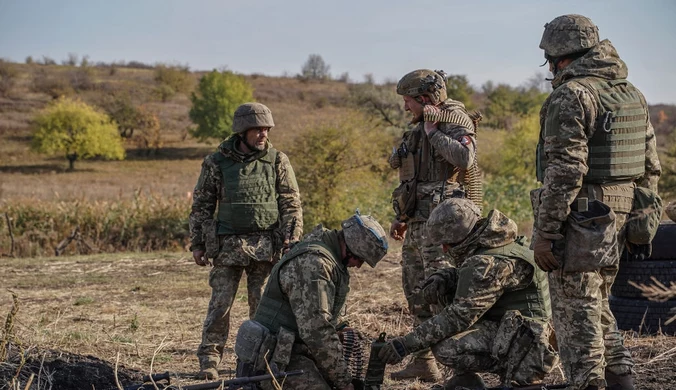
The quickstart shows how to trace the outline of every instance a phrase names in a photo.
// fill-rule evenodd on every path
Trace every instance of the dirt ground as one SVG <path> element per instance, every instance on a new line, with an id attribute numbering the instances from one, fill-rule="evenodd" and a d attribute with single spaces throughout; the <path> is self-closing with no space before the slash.
<path id="1" fill-rule="evenodd" d="M 12 292 L 18 297 L 18 311 L 6 328 L 12 328 L 6 360 L 0 355 L 0 389 L 24 389 L 33 374 L 31 389 L 117 389 L 116 380 L 124 387 L 138 382 L 143 374 L 171 372 L 173 384 L 183 385 L 199 383 L 191 379 L 199 367 L 194 353 L 200 341 L 201 326 L 211 292 L 207 283 L 208 269 L 196 266 L 187 253 L 124 254 L 25 259 L 0 258 L 0 279 L 4 288 L 0 293 L 0 313 L 4 319 L 13 308 Z M 367 267 L 354 271 L 346 315 L 352 326 L 375 338 L 382 331 L 393 337 L 403 335 L 412 327 L 401 290 L 400 251 L 396 246 L 375 271 Z M 670 389 L 676 382 L 676 338 L 663 335 L 649 336 L 626 333 L 626 341 L 636 361 L 637 389 Z M 243 280 L 232 314 L 233 333 L 247 316 L 246 291 Z M 233 349 L 234 337 L 229 338 L 221 368 L 221 378 L 231 378 L 235 360 Z M 384 389 L 426 389 L 431 385 L 415 382 L 393 382 L 386 378 Z M 547 379 L 549 383 L 562 382 L 561 372 L 558 367 Z M 491 385 L 498 385 L 495 376 L 486 375 L 484 379 Z M 401 366 L 388 366 L 388 372 L 398 370 Z"/>

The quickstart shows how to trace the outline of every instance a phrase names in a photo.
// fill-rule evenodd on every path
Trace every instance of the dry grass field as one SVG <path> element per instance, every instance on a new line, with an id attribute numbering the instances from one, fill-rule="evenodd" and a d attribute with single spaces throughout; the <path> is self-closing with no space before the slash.
<path id="1" fill-rule="evenodd" d="M 0 380 L 8 381 L 15 376 L 24 387 L 31 367 L 36 373 L 42 365 L 42 389 L 48 389 L 49 380 L 63 382 L 52 388 L 115 389 L 114 368 L 118 363 L 118 376 L 123 387 L 138 380 L 143 373 L 168 371 L 174 373 L 174 383 L 186 385 L 196 383 L 192 378 L 198 367 L 195 351 L 200 339 L 201 325 L 210 295 L 207 279 L 208 269 L 196 266 L 187 253 L 125 253 L 73 257 L 14 259 L 4 258 L 0 260 L 0 279 L 4 288 L 0 293 L 0 309 L 3 319 L 13 306 L 11 292 L 18 296 L 18 313 L 14 316 L 12 337 L 17 346 L 12 349 L 10 362 L 0 364 Z M 392 336 L 404 335 L 411 326 L 400 284 L 401 273 L 399 263 L 400 247 L 395 245 L 390 254 L 373 270 L 367 267 L 353 271 L 352 287 L 346 313 L 351 325 L 373 337 L 383 331 Z M 661 335 L 646 337 L 626 332 L 627 344 L 636 360 L 638 389 L 669 389 L 676 380 L 676 338 Z M 245 286 L 241 285 L 239 294 L 232 312 L 233 334 L 247 315 Z M 233 337 L 229 338 L 221 370 L 222 378 L 228 378 L 234 368 Z M 384 389 L 427 389 L 430 385 L 414 382 L 392 382 L 387 378 Z M 18 374 L 20 351 L 24 351 L 29 358 Z M 562 377 L 558 368 L 547 378 L 551 382 L 560 382 Z M 497 385 L 494 375 L 485 375 L 490 384 Z M 7 382 L 0 389 L 15 389 Z M 388 372 L 400 367 L 388 367 Z"/>

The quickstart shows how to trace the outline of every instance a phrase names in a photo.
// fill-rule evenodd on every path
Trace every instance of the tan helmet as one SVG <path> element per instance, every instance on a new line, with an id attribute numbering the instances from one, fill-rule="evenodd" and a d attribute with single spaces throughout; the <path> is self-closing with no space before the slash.
<path id="1" fill-rule="evenodd" d="M 274 124 L 272 114 L 268 107 L 260 103 L 246 103 L 239 106 L 236 110 L 234 114 L 232 129 L 234 133 L 240 134 L 253 127 L 274 127 Z"/>
<path id="2" fill-rule="evenodd" d="M 372 217 L 367 215 L 360 215 L 358 211 L 353 216 L 341 223 L 342 230 L 344 234 L 346 246 L 353 254 L 366 262 L 373 268 L 386 255 L 388 247 L 388 243 L 385 232 L 381 225 Z"/>
<path id="3" fill-rule="evenodd" d="M 557 17 L 545 25 L 545 29 L 539 47 L 545 51 L 546 56 L 555 58 L 580 52 L 591 48 L 595 46 L 599 43 L 599 38 L 598 27 L 588 18 L 581 15 L 571 14 Z"/>
<path id="4" fill-rule="evenodd" d="M 398 82 L 396 90 L 397 94 L 406 96 L 415 97 L 424 95 L 429 97 L 435 105 L 447 99 L 446 84 L 446 74 L 442 71 L 435 71 L 427 69 L 420 69 L 411 72 L 402 77 Z"/>
<path id="5" fill-rule="evenodd" d="M 463 198 L 449 198 L 440 203 L 431 213 L 426 223 L 426 227 L 429 241 L 435 245 L 448 244 L 457 244 L 461 242 L 470 234 L 476 223 L 480 218 L 480 210 L 471 200 Z"/>

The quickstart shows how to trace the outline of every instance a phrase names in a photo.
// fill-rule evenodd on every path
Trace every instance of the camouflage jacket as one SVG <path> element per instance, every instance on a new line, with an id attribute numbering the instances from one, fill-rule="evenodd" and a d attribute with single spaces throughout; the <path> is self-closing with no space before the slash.
<path id="1" fill-rule="evenodd" d="M 343 356 L 343 348 L 336 329 L 337 317 L 334 312 L 334 302 L 338 292 L 337 283 L 340 278 L 339 273 L 347 273 L 345 269 L 340 270 L 336 267 L 343 267 L 319 255 L 311 253 L 306 253 L 288 261 L 279 271 L 279 283 L 282 291 L 288 299 L 298 326 L 298 332 L 302 341 L 307 347 L 320 373 L 333 387 L 341 389 L 350 383 L 352 378 Z M 325 231 L 322 236 L 325 243 L 333 243 L 334 248 L 338 244 L 336 231 Z"/>
<path id="2" fill-rule="evenodd" d="M 445 161 L 460 169 L 466 169 L 472 165 L 476 156 L 476 136 L 475 129 L 451 123 L 439 122 L 436 129 L 427 135 L 424 129 L 424 123 L 421 119 L 411 130 L 404 133 L 401 144 L 406 144 L 406 148 L 410 151 L 419 151 L 423 142 L 419 142 L 420 146 L 415 144 L 416 134 L 420 137 L 428 140 L 431 147 L 431 159 L 438 161 Z M 443 180 L 430 181 L 418 178 L 417 195 L 418 199 L 428 198 L 434 191 L 441 192 Z M 472 123 L 462 103 L 448 98 L 440 107 L 444 111 L 453 111 L 467 117 L 467 122 Z M 429 213 L 429 205 L 424 202 L 418 202 L 413 220 L 425 221 Z M 388 161 L 393 169 L 397 169 L 402 165 L 397 155 L 393 154 Z M 455 185 L 447 185 L 445 190 L 447 195 L 459 186 Z M 448 171 L 447 175 L 450 179 L 456 172 Z M 421 207 L 426 209 L 421 211 Z"/>
<path id="3" fill-rule="evenodd" d="M 570 211 L 570 206 L 577 196 L 581 188 L 583 177 L 587 173 L 588 141 L 594 134 L 598 107 L 590 91 L 572 79 L 582 76 L 592 76 L 610 80 L 627 78 L 628 69 L 609 40 L 604 40 L 579 59 L 575 60 L 557 74 L 552 83 L 554 90 L 544 103 L 540 113 L 541 131 L 540 137 L 543 139 L 546 164 L 535 224 L 535 228 L 546 236 L 557 238 Z M 654 130 L 648 118 L 646 137 L 646 146 L 645 175 L 637 181 L 638 185 L 656 190 L 661 170 L 656 149 L 656 143 Z M 558 115 L 559 134 L 544 134 L 546 122 L 551 115 Z"/>
<path id="4" fill-rule="evenodd" d="M 524 289 L 532 282 L 534 267 L 526 261 L 508 257 L 487 255 L 473 255 L 479 248 L 498 248 L 514 242 L 517 236 L 517 224 L 496 209 L 488 217 L 479 221 L 477 229 L 461 243 L 454 247 L 450 253 L 457 262 L 459 269 L 447 269 L 437 272 L 446 280 L 454 279 L 449 273 L 471 274 L 471 279 L 467 280 L 468 288 L 458 291 L 451 302 L 441 312 L 418 326 L 404 337 L 404 343 L 408 351 L 412 353 L 429 347 L 447 338 L 467 330 L 481 318 L 499 299 L 505 292 Z"/>
<path id="5" fill-rule="evenodd" d="M 191 251 L 198 250 L 204 250 L 205 246 L 202 232 L 202 224 L 209 219 L 213 219 L 219 200 L 225 196 L 220 169 L 214 160 L 214 153 L 204 159 L 199 179 L 193 193 L 193 202 L 189 220 L 191 247 Z M 283 152 L 278 151 L 275 163 L 276 175 L 276 185 L 277 201 L 280 217 L 280 226 L 278 235 L 282 236 L 286 234 L 294 217 L 296 218 L 295 229 L 291 236 L 292 240 L 297 239 L 302 235 L 302 213 L 300 195 L 294 172 L 287 156 Z M 245 160 L 247 156 L 236 150 L 239 140 L 235 138 L 235 142 L 224 141 L 216 152 L 238 161 Z M 252 237 L 257 242 L 259 237 Z M 242 240 L 243 245 L 248 240 Z M 272 146 L 268 142 L 268 147 Z"/>

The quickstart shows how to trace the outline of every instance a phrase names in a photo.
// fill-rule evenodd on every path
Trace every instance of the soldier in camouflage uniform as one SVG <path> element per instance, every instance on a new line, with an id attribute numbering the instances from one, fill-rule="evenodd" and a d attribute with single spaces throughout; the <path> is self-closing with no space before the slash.
<path id="1" fill-rule="evenodd" d="M 636 185 L 656 190 L 661 169 L 656 151 L 655 135 L 648 116 L 648 107 L 644 97 L 627 79 L 628 69 L 609 40 L 599 41 L 598 28 L 586 17 L 579 15 L 563 15 L 547 24 L 540 44 L 554 76 L 552 83 L 554 90 L 543 105 L 541 112 L 541 130 L 537 153 L 537 174 L 542 187 L 530 193 L 534 209 L 534 253 L 537 264 L 549 274 L 554 323 L 563 364 L 572 389 L 633 389 L 632 358 L 624 345 L 608 303 L 609 292 L 618 270 L 620 252 L 625 245 L 625 223 L 631 210 Z"/>
<path id="2" fill-rule="evenodd" d="M 260 300 L 262 289 L 275 260 L 280 258 L 285 245 L 302 235 L 302 212 L 299 191 L 294 172 L 286 155 L 272 147 L 267 138 L 270 130 L 274 125 L 271 112 L 265 105 L 258 103 L 245 103 L 235 111 L 233 123 L 233 135 L 221 143 L 217 152 L 206 157 L 195 189 L 192 209 L 189 220 L 192 254 L 197 265 L 206 266 L 213 259 L 209 282 L 212 289 L 212 294 L 202 332 L 202 340 L 197 352 L 200 365 L 199 377 L 209 379 L 217 377 L 217 367 L 222 357 L 224 345 L 228 337 L 230 312 L 243 271 L 247 274 L 248 303 L 250 316 L 254 314 Z"/>
<path id="3" fill-rule="evenodd" d="M 458 182 L 462 172 L 472 165 L 476 156 L 475 149 L 475 131 L 474 126 L 462 103 L 447 98 L 444 72 L 422 69 L 408 73 L 397 84 L 397 93 L 403 96 L 405 107 L 413 116 L 412 123 L 414 127 L 404 133 L 402 142 L 389 161 L 391 167 L 399 170 L 400 185 L 392 195 L 396 219 L 391 223 L 390 234 L 396 240 L 404 240 L 402 250 L 402 284 L 410 311 L 415 317 L 415 323 L 419 324 L 432 316 L 432 308 L 416 293 L 426 278 L 437 270 L 451 266 L 438 245 L 425 244 L 425 223 L 432 209 L 445 198 L 465 196 L 462 185 Z M 428 349 L 416 354 L 404 370 L 392 374 L 393 379 L 419 378 L 424 381 L 437 382 L 441 376 Z M 453 113 L 454 121 L 436 123 L 423 121 L 423 113 L 426 106 Z"/>
<path id="4" fill-rule="evenodd" d="M 523 236 L 518 237 L 516 223 L 497 210 L 491 210 L 486 218 L 480 218 L 479 210 L 469 199 L 447 199 L 434 209 L 426 224 L 429 240 L 436 244 L 442 244 L 444 250 L 450 253 L 458 267 L 440 270 L 427 279 L 422 293 L 427 302 L 444 304 L 443 311 L 421 324 L 405 336 L 391 340 L 381 351 L 379 357 L 389 364 L 400 362 L 406 355 L 430 347 L 437 361 L 454 369 L 454 376 L 443 387 L 454 390 L 458 386 L 473 389 L 482 389 L 486 387 L 477 372 L 490 372 L 500 375 L 503 386 L 520 386 L 540 383 L 558 362 L 557 354 L 549 344 L 551 311 L 546 273 L 538 269 Z"/>
<path id="5" fill-rule="evenodd" d="M 304 370 L 303 376 L 286 378 L 284 388 L 300 390 L 343 389 L 352 389 L 352 378 L 343 355 L 343 349 L 337 328 L 339 316 L 348 294 L 350 278 L 348 267 L 360 267 L 365 262 L 374 268 L 387 252 L 387 240 L 385 231 L 374 218 L 357 214 L 342 222 L 342 230 L 323 230 L 295 245 L 274 267 L 253 321 L 243 324 L 238 333 L 235 350 L 238 356 L 238 375 L 254 375 L 260 373 L 242 370 L 243 363 L 251 363 L 263 371 L 267 368 L 262 359 L 281 370 Z M 259 336 L 248 331 L 252 327 L 262 327 L 278 341 L 264 350 L 251 345 Z M 252 349 L 259 352 L 250 357 Z M 290 340 L 284 334 L 293 334 Z"/>

